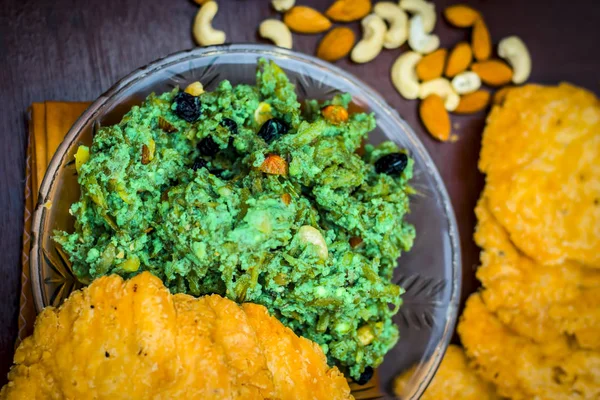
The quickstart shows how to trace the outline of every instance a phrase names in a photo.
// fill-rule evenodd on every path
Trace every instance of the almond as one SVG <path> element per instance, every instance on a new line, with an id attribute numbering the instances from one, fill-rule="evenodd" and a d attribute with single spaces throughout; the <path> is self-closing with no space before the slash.
<path id="1" fill-rule="evenodd" d="M 481 61 L 489 59 L 492 50 L 491 39 L 490 33 L 487 26 L 481 17 L 475 21 L 473 28 L 472 35 L 472 47 L 473 53 L 475 57 L 478 61 Z"/>
<path id="2" fill-rule="evenodd" d="M 325 15 L 335 21 L 342 22 L 349 22 L 361 19 L 368 15 L 371 10 L 372 5 L 370 0 L 337 0 L 326 11 Z"/>
<path id="3" fill-rule="evenodd" d="M 351 50 L 355 42 L 355 34 L 350 28 L 344 27 L 338 27 L 333 29 L 324 36 L 319 45 L 317 51 L 317 57 L 330 62 L 336 61 L 346 56 Z"/>
<path id="4" fill-rule="evenodd" d="M 422 81 L 426 81 L 441 77 L 444 70 L 445 62 L 446 62 L 447 50 L 442 48 L 441 48 L 423 57 L 418 63 L 416 67 L 417 77 Z"/>
<path id="5" fill-rule="evenodd" d="M 283 20 L 286 25 L 293 31 L 300 33 L 304 33 L 308 34 L 324 32 L 330 28 L 331 24 L 330 20 L 318 11 L 310 7 L 304 6 L 295 6 L 285 13 Z"/>
<path id="6" fill-rule="evenodd" d="M 510 83 L 512 79 L 512 69 L 505 62 L 498 60 L 490 60 L 474 63 L 471 67 L 472 71 L 478 74 L 482 81 L 489 86 L 502 86 Z"/>
<path id="7" fill-rule="evenodd" d="M 477 20 L 481 18 L 481 14 L 470 6 L 463 4 L 459 4 L 447 7 L 444 11 L 444 15 L 447 21 L 452 25 L 456 27 L 465 28 L 473 26 Z"/>
<path id="8" fill-rule="evenodd" d="M 445 108 L 443 99 L 437 95 L 433 94 L 430 95 L 422 101 L 419 108 L 419 112 L 421 119 L 427 130 L 435 139 L 442 141 L 446 141 L 449 139 L 451 127 L 449 114 Z"/>
<path id="9" fill-rule="evenodd" d="M 471 46 L 466 42 L 459 42 L 451 51 L 446 65 L 445 74 L 447 77 L 452 78 L 457 75 L 467 70 L 470 65 L 472 61 L 473 54 L 472 53 Z"/>
<path id="10" fill-rule="evenodd" d="M 459 104 L 453 112 L 459 114 L 468 114 L 475 113 L 482 110 L 486 108 L 489 102 L 490 98 L 490 93 L 484 90 L 479 90 L 472 93 L 461 96 Z"/>

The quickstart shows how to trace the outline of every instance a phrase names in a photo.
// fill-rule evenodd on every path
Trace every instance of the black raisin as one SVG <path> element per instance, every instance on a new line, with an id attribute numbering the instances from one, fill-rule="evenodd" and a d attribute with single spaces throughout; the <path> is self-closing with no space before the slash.
<path id="1" fill-rule="evenodd" d="M 373 376 L 374 372 L 373 368 L 369 366 L 367 366 L 356 382 L 359 385 L 364 385 L 368 382 L 370 381 Z"/>
<path id="2" fill-rule="evenodd" d="M 272 118 L 265 122 L 261 127 L 258 133 L 258 135 L 264 139 L 268 143 L 270 143 L 281 135 L 286 134 L 289 129 L 288 125 L 280 119 L 276 118 Z"/>
<path id="3" fill-rule="evenodd" d="M 393 153 L 384 156 L 378 159 L 375 163 L 375 169 L 377 173 L 384 173 L 390 175 L 399 175 L 403 172 L 406 167 L 408 163 L 408 156 L 403 153 Z"/>
<path id="4" fill-rule="evenodd" d="M 216 168 L 214 168 L 208 171 L 212 174 L 220 178 L 223 178 L 223 173 L 227 170 Z"/>
<path id="5" fill-rule="evenodd" d="M 212 136 L 208 136 L 204 138 L 198 143 L 197 147 L 200 153 L 201 154 L 205 156 L 213 156 L 220 150 L 219 145 L 213 140 Z"/>
<path id="6" fill-rule="evenodd" d="M 197 120 L 200 116 L 201 112 L 201 103 L 199 98 L 191 95 L 185 92 L 179 92 L 174 99 L 175 106 L 174 113 L 179 117 L 183 119 L 188 122 L 193 122 Z"/>
<path id="7" fill-rule="evenodd" d="M 238 131 L 238 127 L 236 122 L 234 120 L 227 118 L 223 118 L 220 123 L 220 125 L 228 129 L 231 135 L 237 135 Z"/>
<path id="8" fill-rule="evenodd" d="M 195 160 L 192 166 L 192 168 L 195 172 L 196 171 L 202 168 L 206 167 L 207 163 L 204 159 L 200 158 L 199 158 Z"/>

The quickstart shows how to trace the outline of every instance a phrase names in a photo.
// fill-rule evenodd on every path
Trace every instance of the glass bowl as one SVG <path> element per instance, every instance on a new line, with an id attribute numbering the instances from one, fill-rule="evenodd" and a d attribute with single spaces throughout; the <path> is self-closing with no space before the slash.
<path id="1" fill-rule="evenodd" d="M 73 158 L 79 144 L 91 144 L 93 132 L 98 127 L 117 123 L 132 105 L 140 104 L 150 92 L 160 93 L 199 80 L 207 90 L 212 90 L 224 78 L 236 83 L 254 83 L 257 58 L 263 57 L 276 61 L 296 85 L 299 98 L 326 99 L 339 92 L 349 92 L 358 106 L 375 113 L 378 128 L 369 135 L 373 144 L 389 139 L 407 149 L 415 161 L 413 186 L 418 193 L 412 197 L 409 221 L 415 225 L 417 234 L 412 250 L 401 257 L 393 279 L 406 290 L 403 306 L 393 320 L 399 326 L 401 339 L 388 354 L 372 380 L 363 386 L 352 385 L 353 395 L 358 399 L 393 398 L 391 388 L 394 376 L 416 364 L 411 381 L 402 395 L 402 399 L 418 399 L 435 373 L 453 332 L 459 302 L 461 269 L 458 231 L 448 195 L 439 174 L 424 147 L 408 124 L 373 90 L 354 76 L 328 63 L 307 55 L 267 45 L 234 44 L 195 49 L 174 54 L 154 62 L 133 72 L 118 82 L 91 105 L 72 127 L 52 159 L 42 183 L 32 226 L 31 273 L 35 305 L 38 311 L 49 305 L 59 305 L 68 294 L 81 286 L 72 274 L 67 257 L 51 238 L 53 230 L 73 231 L 73 220 L 68 211 L 71 204 L 80 198 Z"/>

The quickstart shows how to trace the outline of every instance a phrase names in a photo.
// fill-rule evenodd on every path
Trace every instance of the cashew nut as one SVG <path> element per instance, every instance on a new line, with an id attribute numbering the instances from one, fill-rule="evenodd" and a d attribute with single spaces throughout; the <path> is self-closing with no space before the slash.
<path id="1" fill-rule="evenodd" d="M 437 78 L 432 80 L 425 82 L 420 85 L 419 94 L 419 99 L 425 99 L 431 94 L 439 95 L 444 101 L 444 106 L 448 112 L 456 109 L 460 101 L 460 97 L 454 90 L 449 80 L 445 78 Z"/>
<path id="2" fill-rule="evenodd" d="M 410 19 L 409 26 L 409 31 L 408 42 L 411 49 L 423 54 L 428 54 L 440 47 L 440 40 L 438 36 L 434 34 L 429 34 L 424 31 L 422 15 L 416 14 Z"/>
<path id="3" fill-rule="evenodd" d="M 472 71 L 467 71 L 457 75 L 453 78 L 451 82 L 452 86 L 456 93 L 461 94 L 459 95 L 468 94 L 474 92 L 481 87 L 481 80 L 478 74 Z"/>
<path id="4" fill-rule="evenodd" d="M 201 6 L 195 17 L 193 28 L 193 35 L 196 41 L 200 46 L 204 46 L 222 44 L 225 42 L 226 36 L 223 31 L 217 30 L 212 27 L 212 21 L 218 10 L 218 4 L 214 1 L 209 1 Z"/>
<path id="5" fill-rule="evenodd" d="M 436 21 L 436 17 L 435 6 L 433 3 L 422 0 L 401 0 L 399 3 L 399 7 L 406 11 L 412 14 L 419 15 L 423 18 L 423 25 L 425 33 L 429 33 L 433 31 Z"/>
<path id="6" fill-rule="evenodd" d="M 327 245 L 324 238 L 319 230 L 313 227 L 308 225 L 304 225 L 299 229 L 298 233 L 300 241 L 305 244 L 309 243 L 313 245 L 317 248 L 317 254 L 322 260 L 326 260 L 328 257 L 328 250 Z"/>
<path id="7" fill-rule="evenodd" d="M 279 12 L 283 12 L 287 11 L 292 8 L 295 4 L 295 0 L 272 0 L 271 4 L 275 10 Z"/>
<path id="8" fill-rule="evenodd" d="M 389 28 L 384 38 L 383 46 L 387 49 L 394 49 L 403 45 L 406 41 L 408 37 L 408 17 L 406 13 L 394 3 L 390 2 L 379 2 L 373 8 L 374 13 L 389 23 Z"/>
<path id="9" fill-rule="evenodd" d="M 351 60 L 357 63 L 365 63 L 374 59 L 382 50 L 384 39 L 387 29 L 386 25 L 382 18 L 374 14 L 371 14 L 364 18 L 361 23 L 364 34 L 363 38 L 356 44 L 351 53 Z"/>
<path id="10" fill-rule="evenodd" d="M 202 83 L 198 81 L 194 81 L 196 82 L 191 83 L 186 87 L 184 91 L 189 94 L 193 96 L 199 96 L 204 93 L 204 89 Z"/>
<path id="11" fill-rule="evenodd" d="M 270 104 L 265 102 L 260 102 L 254 113 L 254 119 L 256 123 L 260 126 L 270 119 L 273 118 L 272 113 L 272 108 Z"/>
<path id="12" fill-rule="evenodd" d="M 498 55 L 506 60 L 511 66 L 513 70 L 512 82 L 516 84 L 524 83 L 529 77 L 531 72 L 531 58 L 528 50 L 524 42 L 518 36 L 511 36 L 501 40 L 498 45 Z"/>
<path id="13" fill-rule="evenodd" d="M 416 66 L 421 59 L 423 55 L 412 51 L 408 51 L 399 56 L 392 66 L 391 73 L 392 82 L 400 94 L 405 98 L 409 100 L 415 99 L 419 97 L 419 90 L 420 86 L 416 71 Z"/>
<path id="14" fill-rule="evenodd" d="M 259 33 L 261 37 L 271 40 L 277 46 L 289 49 L 293 48 L 292 47 L 292 35 L 290 30 L 282 21 L 274 19 L 267 19 L 262 22 L 259 27 Z"/>

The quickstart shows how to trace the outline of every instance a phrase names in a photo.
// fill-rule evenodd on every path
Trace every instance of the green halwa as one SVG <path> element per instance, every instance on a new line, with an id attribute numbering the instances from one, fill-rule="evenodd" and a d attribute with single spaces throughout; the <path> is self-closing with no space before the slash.
<path id="1" fill-rule="evenodd" d="M 344 93 L 322 103 L 310 99 L 301 107 L 294 88 L 278 65 L 260 59 L 256 86 L 221 82 L 216 90 L 199 95 L 201 115 L 192 124 L 179 117 L 174 99 L 180 90 L 149 96 L 141 106 L 134 106 L 117 125 L 100 128 L 95 137 L 86 162 L 78 164 L 81 199 L 70 208 L 75 220 L 75 233 L 55 232 L 55 238 L 71 259 L 75 274 L 83 283 L 114 272 L 127 278 L 146 269 L 161 278 L 172 291 L 200 295 L 216 293 L 237 301 L 260 303 L 295 332 L 320 344 L 330 360 L 356 379 L 368 366 L 376 367 L 398 339 L 398 330 L 391 319 L 401 305 L 402 289 L 390 281 L 400 253 L 411 248 L 415 234 L 413 226 L 403 221 L 409 209 L 409 180 L 412 175 L 412 158 L 399 177 L 377 172 L 372 164 L 384 155 L 401 152 L 391 141 L 375 147 L 367 144 L 361 157 L 360 145 L 375 126 L 374 115 L 353 112 L 346 121 L 335 125 L 322 117 L 320 108 L 332 104 L 347 108 L 351 98 Z M 260 103 L 270 104 L 270 114 L 290 128 L 267 143 L 258 133 L 261 127 L 254 114 Z M 266 157 L 276 154 L 288 163 L 288 174 L 274 175 L 260 171 Z M 210 135 L 216 155 L 201 156 L 197 143 Z"/>

